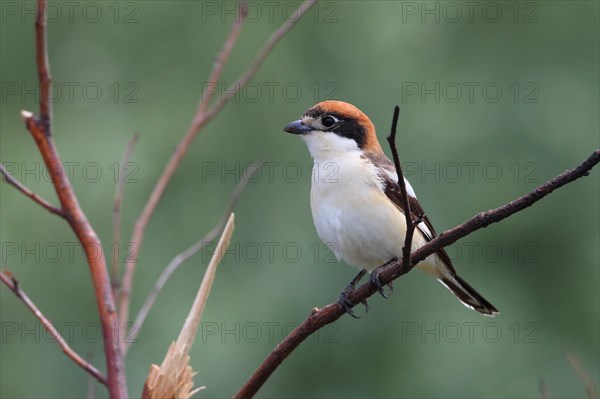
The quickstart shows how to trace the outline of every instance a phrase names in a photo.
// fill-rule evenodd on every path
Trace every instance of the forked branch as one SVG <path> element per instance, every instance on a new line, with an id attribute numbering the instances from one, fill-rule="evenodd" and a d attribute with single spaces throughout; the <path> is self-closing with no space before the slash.
<path id="1" fill-rule="evenodd" d="M 50 100 L 52 87 L 47 48 L 46 0 L 38 0 L 36 6 L 36 58 L 40 90 L 40 102 L 39 117 L 25 110 L 21 113 L 26 125 L 34 140 L 48 170 L 53 185 L 61 205 L 60 212 L 48 206 L 47 202 L 29 194 L 17 185 L 11 183 L 27 196 L 33 199 L 45 208 L 65 218 L 68 222 L 84 249 L 92 278 L 103 335 L 107 372 L 106 383 L 111 398 L 124 398 L 128 396 L 125 380 L 125 371 L 118 341 L 113 337 L 118 337 L 118 326 L 113 297 L 103 252 L 97 253 L 96 249 L 102 247 L 99 239 L 79 204 L 52 137 L 52 105 Z"/>

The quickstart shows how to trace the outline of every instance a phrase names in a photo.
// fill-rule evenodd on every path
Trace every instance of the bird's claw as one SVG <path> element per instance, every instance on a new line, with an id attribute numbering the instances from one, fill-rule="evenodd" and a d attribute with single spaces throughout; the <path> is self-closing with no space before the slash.
<path id="1" fill-rule="evenodd" d="M 377 268 L 370 274 L 369 281 L 370 284 L 376 287 L 376 288 L 379 293 L 383 298 L 388 299 L 390 298 L 392 293 L 393 293 L 393 287 L 391 281 L 388 285 L 389 289 L 389 293 L 387 295 L 380 280 L 379 273 L 380 273 L 382 268 L 388 264 L 386 264 Z"/>
<path id="2" fill-rule="evenodd" d="M 349 297 L 356 287 L 350 283 L 342 292 L 339 299 L 339 304 L 343 311 L 347 313 L 354 318 L 360 318 L 360 316 L 356 315 L 352 308 L 357 304 L 351 301 Z M 367 313 L 369 309 L 368 303 L 365 299 L 360 302 L 365 306 L 365 313 Z"/>

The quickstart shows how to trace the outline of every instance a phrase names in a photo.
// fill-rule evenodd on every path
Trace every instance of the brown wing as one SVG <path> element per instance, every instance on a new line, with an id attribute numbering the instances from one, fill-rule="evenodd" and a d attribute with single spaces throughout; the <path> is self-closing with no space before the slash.
<path id="1" fill-rule="evenodd" d="M 402 204 L 402 196 L 400 188 L 397 182 L 390 178 L 387 172 L 394 174 L 396 173 L 395 168 L 391 161 L 383 154 L 367 155 L 374 164 L 379 166 L 380 170 L 380 176 L 384 184 L 384 191 L 387 197 L 399 208 L 401 212 L 405 214 Z M 437 236 L 436 232 L 428 217 L 419 203 L 416 198 L 409 194 L 407 195 L 412 219 L 414 220 L 421 215 L 423 222 L 416 226 L 428 242 Z M 450 258 L 443 247 L 437 253 L 454 275 L 456 274 Z M 422 223 L 427 226 L 428 231 L 422 227 Z"/>

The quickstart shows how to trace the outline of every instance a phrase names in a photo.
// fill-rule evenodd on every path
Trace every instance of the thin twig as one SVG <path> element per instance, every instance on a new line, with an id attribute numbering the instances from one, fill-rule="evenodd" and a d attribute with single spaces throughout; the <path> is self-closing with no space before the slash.
<path id="1" fill-rule="evenodd" d="M 121 209 L 124 192 L 125 175 L 124 175 L 135 145 L 139 138 L 139 134 L 137 131 L 128 143 L 124 153 L 122 159 L 118 174 L 118 179 L 113 208 L 113 244 L 116 249 L 116 256 L 112 255 L 111 266 L 111 285 L 114 299 L 117 299 L 117 291 L 119 284 L 120 252 L 121 234 Z"/>
<path id="2" fill-rule="evenodd" d="M 195 138 L 206 124 L 216 116 L 222 108 L 254 75 L 264 60 L 281 38 L 300 20 L 302 15 L 314 4 L 316 0 L 306 0 L 299 8 L 300 14 L 298 18 L 288 20 L 270 37 L 246 72 L 228 89 L 228 93 L 204 113 L 196 113 L 187 132 L 180 142 L 169 160 L 157 182 L 140 216 L 135 224 L 130 242 L 138 249 L 135 255 L 129 257 L 126 263 L 121 288 L 119 307 L 119 319 L 121 325 L 126 325 L 129 320 L 129 312 L 131 291 L 139 254 L 147 225 L 171 179 Z"/>
<path id="3" fill-rule="evenodd" d="M 34 192 L 17 180 L 12 177 L 6 170 L 2 164 L 0 164 L 0 171 L 4 177 L 6 182 L 15 187 L 19 191 L 23 194 L 31 199 L 50 212 L 65 219 L 65 216 L 61 209 L 56 207 L 46 200 Z"/>
<path id="4" fill-rule="evenodd" d="M 546 383 L 544 379 L 540 378 L 539 381 L 539 387 L 541 399 L 551 399 L 551 396 Z"/>
<path id="5" fill-rule="evenodd" d="M 239 90 L 245 86 L 256 73 L 266 58 L 275 46 L 310 8 L 315 4 L 316 0 L 307 0 L 302 3 L 298 10 L 298 18 L 286 20 L 280 28 L 272 34 L 268 40 L 258 53 L 253 62 L 243 75 L 232 84 L 228 88 L 225 94 L 220 101 L 213 105 L 206 114 L 206 118 L 210 119 L 219 112 L 226 102 L 236 95 Z"/>
<path id="6" fill-rule="evenodd" d="M 94 380 L 90 377 L 92 376 L 88 375 L 87 394 L 87 399 L 94 399 L 95 397 L 95 387 Z M 92 353 L 91 351 L 87 353 L 87 359 L 90 364 L 93 363 L 93 351 Z"/>
<path id="7" fill-rule="evenodd" d="M 482 212 L 460 225 L 442 233 L 412 253 L 411 263 L 405 268 L 402 261 L 392 262 L 381 271 L 380 280 L 382 284 L 388 284 L 402 275 L 407 273 L 417 264 L 428 256 L 453 243 L 469 234 L 502 220 L 530 206 L 559 188 L 589 174 L 591 170 L 600 160 L 600 150 L 597 150 L 582 163 L 574 169 L 566 171 L 541 185 L 531 192 L 496 209 Z M 294 349 L 313 333 L 326 325 L 334 322 L 345 314 L 336 301 L 312 313 L 280 343 L 275 348 L 267 357 L 242 388 L 236 393 L 235 398 L 248 398 L 254 396 L 272 374 Z M 359 304 L 377 292 L 377 288 L 370 283 L 366 283 L 349 294 L 349 300 L 355 304 Z"/>
<path id="8" fill-rule="evenodd" d="M 592 379 L 587 372 L 580 359 L 571 351 L 566 351 L 565 354 L 569 363 L 580 379 L 583 384 L 585 388 L 588 399 L 599 399 L 598 390 L 594 383 Z"/>
<path id="9" fill-rule="evenodd" d="M 47 47 L 47 35 L 46 6 L 47 8 L 46 0 L 38 0 L 37 4 L 35 24 L 36 40 L 36 61 L 38 73 L 38 77 L 40 86 L 40 113 L 39 118 L 47 135 L 52 135 L 52 125 L 53 111 L 51 97 L 52 99 L 52 79 L 50 71 L 49 61 Z"/>
<path id="10" fill-rule="evenodd" d="M 217 84 L 229 56 L 238 38 L 243 23 L 247 15 L 247 6 L 246 1 L 242 1 L 239 5 L 238 10 L 238 14 L 233 24 L 229 35 L 225 42 L 221 51 L 216 58 L 213 64 L 213 67 L 208 79 L 207 84 Z M 207 91 L 205 88 L 197 113 L 198 114 L 204 114 L 216 90 Z"/>
<path id="11" fill-rule="evenodd" d="M 134 324 L 136 328 L 129 332 L 128 339 L 125 343 L 125 348 L 124 353 L 126 354 L 129 348 L 141 330 L 147 316 L 160 292 L 170 277 L 181 264 L 204 248 L 209 243 L 216 239 L 223 230 L 229 217 L 248 182 L 260 168 L 259 162 L 252 164 L 247 176 L 241 179 L 232 192 L 227 202 L 223 215 L 214 227 L 203 237 L 189 248 L 174 257 L 161 274 L 136 316 Z"/>
<path id="12" fill-rule="evenodd" d="M 396 134 L 400 109 L 398 105 L 394 109 L 392 124 L 390 134 L 387 138 L 391 150 L 398 179 L 398 184 L 400 188 L 402 205 L 404 211 L 407 229 L 404 243 L 402 251 L 403 255 L 402 260 L 405 267 L 410 264 L 413 236 L 414 234 L 415 224 L 413 220 L 407 193 L 405 180 L 400 161 L 396 145 Z"/>
<path id="13" fill-rule="evenodd" d="M 76 364 L 92 376 L 103 385 L 107 385 L 106 377 L 89 362 L 84 359 L 71 348 L 51 321 L 47 319 L 35 304 L 21 288 L 16 278 L 5 271 L 0 271 L 0 280 L 28 307 L 44 328 L 53 338 L 67 357 L 68 357 Z"/>

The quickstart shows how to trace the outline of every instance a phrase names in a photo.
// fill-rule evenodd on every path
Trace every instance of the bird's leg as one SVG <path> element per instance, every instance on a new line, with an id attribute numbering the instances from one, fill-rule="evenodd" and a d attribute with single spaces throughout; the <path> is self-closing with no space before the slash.
<path id="1" fill-rule="evenodd" d="M 382 297 L 388 299 L 391 295 L 393 291 L 393 287 L 391 281 L 388 285 L 390 293 L 386 294 L 381 283 L 379 275 L 383 268 L 384 268 L 391 263 L 397 261 L 397 258 L 393 258 L 393 259 L 378 267 L 371 272 L 369 279 L 369 283 L 375 286 Z"/>
<path id="2" fill-rule="evenodd" d="M 353 312 L 352 307 L 356 305 L 349 299 L 349 295 L 355 290 L 356 285 L 366 273 L 366 270 L 362 269 L 345 288 L 340 295 L 339 302 L 341 308 L 347 313 L 351 316 L 355 318 L 360 318 Z M 367 300 L 360 301 L 365 305 L 365 312 L 369 311 Z"/>

